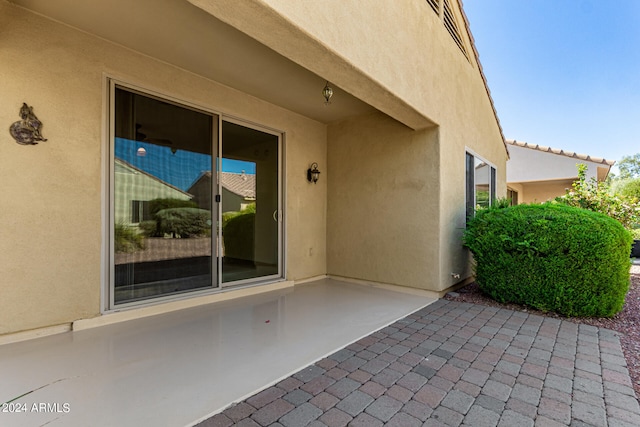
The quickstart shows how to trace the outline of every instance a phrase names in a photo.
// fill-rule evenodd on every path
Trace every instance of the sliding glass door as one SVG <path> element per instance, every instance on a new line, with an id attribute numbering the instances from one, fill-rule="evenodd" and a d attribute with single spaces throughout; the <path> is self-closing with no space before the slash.
<path id="1" fill-rule="evenodd" d="M 109 307 L 193 292 L 205 292 L 216 288 L 281 278 L 281 248 L 280 135 L 206 112 L 117 85 L 112 86 L 111 233 Z"/>
<path id="2" fill-rule="evenodd" d="M 224 120 L 222 124 L 222 169 L 221 178 L 222 210 L 222 281 L 224 285 L 244 282 L 249 279 L 279 275 L 280 224 L 279 217 L 279 136 L 268 132 L 230 121 Z"/>

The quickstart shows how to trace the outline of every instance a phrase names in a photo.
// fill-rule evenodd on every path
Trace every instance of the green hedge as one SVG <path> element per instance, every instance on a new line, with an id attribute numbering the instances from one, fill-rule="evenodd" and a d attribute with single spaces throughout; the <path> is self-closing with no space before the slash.
<path id="1" fill-rule="evenodd" d="M 184 208 L 173 208 L 161 210 L 155 214 L 157 225 L 157 229 L 160 235 L 168 234 L 176 237 L 187 238 L 201 236 L 211 236 L 211 212 L 207 210 L 186 207 Z"/>
<path id="2" fill-rule="evenodd" d="M 585 316 L 608 317 L 615 315 L 622 309 L 630 281 L 630 266 L 629 253 L 632 239 L 629 232 L 617 221 L 605 215 L 569 206 L 548 203 L 540 205 L 519 205 L 502 209 L 480 210 L 469 222 L 464 235 L 464 242 L 474 255 L 476 276 L 480 289 L 496 301 L 523 304 L 545 311 L 554 311 L 567 316 Z"/>
<path id="3" fill-rule="evenodd" d="M 159 212 L 166 209 L 183 208 L 198 208 L 197 203 L 192 200 L 187 200 L 171 198 L 157 198 L 149 201 L 149 213 L 151 217 L 155 217 L 157 214 Z"/>
<path id="4" fill-rule="evenodd" d="M 254 251 L 255 241 L 255 209 L 245 209 L 244 211 L 223 214 L 223 232 L 225 253 L 225 257 L 229 259 L 249 261 L 253 261 L 255 257 Z"/>

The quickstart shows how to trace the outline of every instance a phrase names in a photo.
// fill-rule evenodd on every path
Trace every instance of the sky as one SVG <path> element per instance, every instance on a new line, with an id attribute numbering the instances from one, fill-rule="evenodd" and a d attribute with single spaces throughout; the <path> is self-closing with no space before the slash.
<path id="1" fill-rule="evenodd" d="M 624 156 L 640 153 L 640 0 L 463 0 L 463 4 L 505 138 L 561 149 L 617 161 Z"/>
<path id="2" fill-rule="evenodd" d="M 115 157 L 123 160 L 131 165 L 152 175 L 186 192 L 204 172 L 211 171 L 213 161 L 211 156 L 199 153 L 182 150 L 178 150 L 174 153 L 167 147 L 145 142 L 136 141 L 115 137 Z M 256 163 L 222 158 L 222 172 L 256 174 Z M 141 152 L 137 150 L 145 149 Z"/>

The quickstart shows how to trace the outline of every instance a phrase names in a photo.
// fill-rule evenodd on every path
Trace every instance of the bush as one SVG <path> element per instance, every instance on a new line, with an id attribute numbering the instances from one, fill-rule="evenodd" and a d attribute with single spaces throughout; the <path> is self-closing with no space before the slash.
<path id="1" fill-rule="evenodd" d="M 114 229 L 114 244 L 116 253 L 129 253 L 144 249 L 144 236 L 140 234 L 132 227 L 122 224 L 115 224 Z"/>
<path id="2" fill-rule="evenodd" d="M 175 237 L 180 237 L 185 238 L 201 236 L 211 236 L 211 212 L 203 209 L 193 208 L 185 207 L 187 208 L 177 208 L 163 209 L 156 213 L 157 230 L 162 235 L 169 234 Z"/>
<path id="3" fill-rule="evenodd" d="M 527 305 L 543 311 L 554 311 L 567 316 L 586 316 L 609 317 L 619 312 L 622 308 L 630 280 L 630 259 L 631 235 L 620 223 L 602 214 L 559 204 L 548 203 L 540 205 L 521 205 L 500 209 L 481 210 L 469 222 L 464 235 L 464 242 L 474 255 L 476 278 L 481 290 L 496 301 Z"/>
<path id="4" fill-rule="evenodd" d="M 567 190 L 566 194 L 555 199 L 556 202 L 589 210 L 595 212 L 599 212 L 608 216 L 620 222 L 625 228 L 630 229 L 636 224 L 640 222 L 640 209 L 637 203 L 637 199 L 631 198 L 618 194 L 611 194 L 609 186 L 605 183 L 599 183 L 593 178 L 589 181 L 586 180 L 586 175 L 587 167 L 583 164 L 578 164 L 578 180 L 573 183 L 571 190 Z"/>
<path id="5" fill-rule="evenodd" d="M 171 198 L 157 198 L 149 201 L 149 214 L 154 218 L 161 210 L 177 208 L 198 208 L 197 203 L 191 200 L 186 200 Z"/>
<path id="6" fill-rule="evenodd" d="M 162 237 L 158 229 L 158 225 L 156 220 L 146 220 L 148 221 L 143 221 L 138 224 L 139 229 L 140 229 L 142 234 L 147 237 Z"/>
<path id="7" fill-rule="evenodd" d="M 612 185 L 612 190 L 614 194 L 620 195 L 629 199 L 635 199 L 636 203 L 640 197 L 640 178 L 635 178 L 631 179 L 627 179 L 616 181 Z"/>
<path id="8" fill-rule="evenodd" d="M 240 260 L 246 260 L 253 261 L 255 257 L 254 251 L 255 227 L 255 208 L 251 209 L 246 209 L 240 212 L 230 212 L 223 214 L 223 232 L 225 253 L 225 257 Z"/>

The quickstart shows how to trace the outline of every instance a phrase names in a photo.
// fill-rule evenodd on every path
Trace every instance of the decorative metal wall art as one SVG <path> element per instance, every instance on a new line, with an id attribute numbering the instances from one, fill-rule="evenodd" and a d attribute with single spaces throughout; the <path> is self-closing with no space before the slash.
<path id="1" fill-rule="evenodd" d="M 41 134 L 42 123 L 33 112 L 33 107 L 28 106 L 25 102 L 20 110 L 19 114 L 22 120 L 14 122 L 9 129 L 11 135 L 19 145 L 34 145 L 38 144 L 38 141 L 47 141 Z"/>

